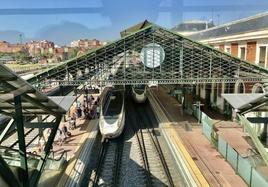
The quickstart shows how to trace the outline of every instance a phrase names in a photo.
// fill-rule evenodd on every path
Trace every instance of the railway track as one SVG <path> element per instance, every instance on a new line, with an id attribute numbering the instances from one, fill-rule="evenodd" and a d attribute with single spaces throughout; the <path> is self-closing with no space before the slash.
<path id="1" fill-rule="evenodd" d="M 133 122 L 132 127 L 138 140 L 144 166 L 146 178 L 146 186 L 175 186 L 165 159 L 160 144 L 156 135 L 154 132 L 154 128 L 151 123 L 148 119 L 148 116 L 145 116 L 145 112 L 144 107 L 132 107 L 131 112 L 137 114 L 136 118 L 133 117 Z"/>
<path id="2" fill-rule="evenodd" d="M 100 186 L 117 186 L 118 184 L 119 173 L 120 171 L 121 157 L 123 148 L 122 143 L 122 139 L 121 141 L 120 138 L 116 140 L 107 140 L 107 139 L 103 142 L 102 143 L 100 151 L 99 150 L 97 165 L 96 170 L 92 173 L 91 178 L 91 182 L 90 180 L 89 186 L 95 187 Z"/>
<path id="3" fill-rule="evenodd" d="M 125 187 L 132 186 L 146 187 L 157 186 L 157 187 L 164 186 L 178 186 L 176 179 L 173 180 L 174 175 L 171 175 L 169 168 L 170 164 L 168 166 L 166 159 L 166 155 L 164 154 L 154 128 L 153 122 L 149 119 L 146 107 L 137 105 L 136 105 L 128 100 L 126 110 L 126 121 L 124 133 L 119 138 L 111 140 L 105 140 L 101 145 L 98 154 L 95 168 L 93 172 L 91 172 L 89 186 L 121 186 Z M 180 184 L 179 184 L 179 186 L 185 186 Z"/>

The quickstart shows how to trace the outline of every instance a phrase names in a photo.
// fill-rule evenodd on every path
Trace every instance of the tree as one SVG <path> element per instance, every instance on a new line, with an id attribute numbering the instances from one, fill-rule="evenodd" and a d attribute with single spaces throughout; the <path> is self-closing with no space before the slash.
<path id="1" fill-rule="evenodd" d="M 77 57 L 77 53 L 79 52 L 79 48 L 77 47 L 73 48 L 73 49 L 69 57 L 69 58 L 73 58 Z"/>

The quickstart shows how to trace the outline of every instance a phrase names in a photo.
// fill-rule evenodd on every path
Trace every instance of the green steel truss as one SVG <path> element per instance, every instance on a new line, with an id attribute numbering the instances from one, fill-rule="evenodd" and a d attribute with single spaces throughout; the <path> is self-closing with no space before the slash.
<path id="1" fill-rule="evenodd" d="M 10 122 L 6 125 L 0 121 L 0 184 L 4 185 L 3 181 L 10 186 L 19 187 L 37 186 L 38 181 L 50 153 L 51 148 L 62 117 L 66 112 L 65 110 L 55 103 L 49 98 L 37 90 L 26 81 L 21 78 L 5 66 L 0 63 L 0 115 L 10 119 Z M 27 134 L 25 130 L 27 126 L 32 126 L 32 128 L 37 128 L 41 130 L 46 128 L 50 128 L 51 132 L 46 143 L 45 142 L 44 149 L 40 155 L 32 154 L 27 148 L 30 143 L 27 144 L 26 139 Z M 15 144 L 18 144 L 18 149 L 14 149 L 12 145 L 8 143 L 9 144 L 4 145 L 5 140 L 10 138 L 16 140 Z M 51 116 L 50 122 L 48 125 L 42 120 L 42 116 Z M 31 164 L 33 160 L 37 163 L 36 167 Z M 19 161 L 18 165 L 13 162 Z M 13 127 L 13 131 L 9 130 Z"/>
<path id="2" fill-rule="evenodd" d="M 90 52 L 80 57 L 72 59 L 46 71 L 41 73 L 27 81 L 37 86 L 41 84 L 45 85 L 54 82 L 64 85 L 80 85 L 86 83 L 97 83 L 117 85 L 127 85 L 156 83 L 161 84 L 184 84 L 207 83 L 219 82 L 234 83 L 238 78 L 246 82 L 261 82 L 267 78 L 268 72 L 266 69 L 234 57 L 203 44 L 191 40 L 185 37 L 153 24 L 139 30 L 103 47 Z M 159 67 L 151 68 L 146 67 L 142 62 L 140 57 L 141 51 L 149 44 L 159 45 L 164 49 L 165 55 L 164 60 Z M 152 63 L 163 54 L 154 52 L 146 56 L 151 59 Z"/>

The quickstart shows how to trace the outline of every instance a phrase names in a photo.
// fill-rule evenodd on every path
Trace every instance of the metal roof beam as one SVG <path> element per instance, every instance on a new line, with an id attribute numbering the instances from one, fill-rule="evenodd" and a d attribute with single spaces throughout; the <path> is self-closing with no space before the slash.
<path id="1" fill-rule="evenodd" d="M 39 108 L 45 111 L 49 114 L 55 115 L 55 111 L 50 110 L 49 108 L 44 105 L 39 101 L 38 100 L 31 97 L 26 94 L 22 94 L 21 97 L 27 101 L 30 102 L 35 105 Z M 8 88 L 14 90 L 15 87 L 11 85 L 8 83 L 7 82 L 7 86 L 10 87 Z"/>
<path id="2" fill-rule="evenodd" d="M 261 123 L 268 124 L 268 117 L 247 117 L 247 120 L 251 122 L 252 123 Z"/>
<path id="3" fill-rule="evenodd" d="M 13 124 L 14 120 L 15 119 L 10 119 L 9 123 L 7 125 L 3 131 L 2 132 L 0 136 L 0 144 L 4 138 L 6 134 L 9 130 Z"/>
<path id="4" fill-rule="evenodd" d="M 13 76 L 1 76 L 0 74 L 0 80 L 3 81 L 13 81 L 17 80 L 17 77 Z"/>
<path id="5" fill-rule="evenodd" d="M 56 123 L 54 122 L 26 122 L 25 125 L 26 128 L 37 128 L 41 129 L 46 128 L 51 128 L 55 127 Z"/>

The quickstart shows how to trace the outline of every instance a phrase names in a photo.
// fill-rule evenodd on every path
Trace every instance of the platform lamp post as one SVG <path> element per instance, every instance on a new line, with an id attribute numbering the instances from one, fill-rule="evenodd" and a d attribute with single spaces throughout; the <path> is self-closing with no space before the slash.
<path id="1" fill-rule="evenodd" d="M 198 115 L 198 124 L 202 123 L 201 122 L 201 106 L 203 106 L 205 105 L 200 103 L 202 102 L 198 101 L 194 104 L 192 105 L 197 106 L 199 112 Z"/>

